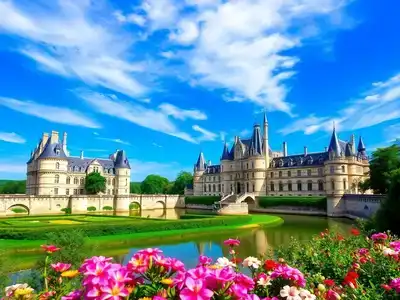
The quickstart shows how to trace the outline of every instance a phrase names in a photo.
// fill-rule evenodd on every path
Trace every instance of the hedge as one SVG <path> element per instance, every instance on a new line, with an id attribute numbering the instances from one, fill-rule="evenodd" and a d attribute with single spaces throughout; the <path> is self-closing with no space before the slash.
<path id="1" fill-rule="evenodd" d="M 105 206 L 104 205 L 103 210 L 109 210 L 109 211 L 113 210 L 113 207 L 111 206 Z"/>
<path id="2" fill-rule="evenodd" d="M 300 207 L 315 208 L 319 209 L 326 210 L 326 197 L 299 196 L 288 196 L 284 197 L 276 196 L 267 196 L 263 197 L 257 197 L 259 207 L 266 208 L 284 206 L 291 206 Z"/>
<path id="3" fill-rule="evenodd" d="M 162 222 L 151 220 L 131 221 L 123 222 L 91 223 L 89 222 L 84 224 L 53 227 L 44 227 L 31 228 L 27 227 L 21 228 L 0 228 L 0 239 L 29 240 L 43 240 L 49 232 L 62 232 L 66 230 L 72 230 L 79 229 L 85 232 L 86 235 L 91 237 L 96 236 L 101 236 L 119 234 L 127 234 L 175 230 L 179 230 L 223 226 L 234 226 L 249 223 L 253 218 L 249 215 L 242 216 L 220 216 L 198 219 L 167 220 Z"/>
<path id="4" fill-rule="evenodd" d="M 94 206 L 89 206 L 88 208 L 87 206 L 87 211 L 96 211 L 96 207 Z"/>
<path id="5" fill-rule="evenodd" d="M 208 205 L 212 205 L 216 202 L 221 200 L 221 197 L 219 196 L 186 196 L 185 199 L 185 204 L 197 204 Z"/>

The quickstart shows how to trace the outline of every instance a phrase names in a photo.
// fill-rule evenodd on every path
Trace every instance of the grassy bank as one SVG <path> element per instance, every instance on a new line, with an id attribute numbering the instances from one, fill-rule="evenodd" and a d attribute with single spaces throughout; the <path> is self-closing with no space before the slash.
<path id="1" fill-rule="evenodd" d="M 258 203 L 261 208 L 266 208 L 277 207 L 288 206 L 295 207 L 312 208 L 326 210 L 326 197 L 304 196 L 285 196 L 287 197 L 281 196 L 266 196 L 264 197 L 257 197 Z"/>

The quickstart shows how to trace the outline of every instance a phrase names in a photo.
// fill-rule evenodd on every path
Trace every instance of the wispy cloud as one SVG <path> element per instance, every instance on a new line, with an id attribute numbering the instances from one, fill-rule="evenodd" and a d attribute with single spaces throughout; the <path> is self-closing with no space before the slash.
<path id="1" fill-rule="evenodd" d="M 356 130 L 373 126 L 392 120 L 400 119 L 400 73 L 385 81 L 372 83 L 372 88 L 363 93 L 340 110 L 336 115 L 319 117 L 314 115 L 301 119 L 295 121 L 281 130 L 280 132 L 284 134 L 294 133 L 292 132 L 302 131 L 306 134 L 311 134 L 321 130 L 328 131 L 332 130 L 332 125 L 333 121 L 340 130 L 347 131 Z"/>
<path id="2" fill-rule="evenodd" d="M 45 105 L 30 101 L 24 101 L 11 98 L 0 97 L 0 106 L 4 106 L 15 111 L 28 115 L 34 116 L 54 123 L 65 124 L 79 126 L 91 128 L 99 128 L 102 126 L 100 124 L 76 110 L 70 109 L 68 108 Z M 1 7 L 1 1 L 0 4 Z"/>
<path id="3" fill-rule="evenodd" d="M 153 146 L 158 148 L 162 148 L 163 146 L 158 144 L 154 142 L 152 144 Z"/>
<path id="4" fill-rule="evenodd" d="M 26 141 L 23 137 L 13 132 L 0 132 L 0 140 L 6 142 L 13 143 L 24 144 Z"/>
<path id="5" fill-rule="evenodd" d="M 202 134 L 201 136 L 196 139 L 199 141 L 214 141 L 218 136 L 218 135 L 197 125 L 193 125 L 192 128 L 192 129 Z"/>
<path id="6" fill-rule="evenodd" d="M 122 140 L 118 138 L 111 138 L 101 137 L 97 137 L 98 140 L 102 140 L 116 143 L 126 145 L 132 145 L 129 142 Z"/>
<path id="7" fill-rule="evenodd" d="M 194 109 L 190 110 L 181 109 L 171 104 L 166 103 L 162 103 L 159 107 L 160 110 L 165 114 L 173 117 L 176 119 L 185 120 L 185 119 L 206 120 L 207 116 L 202 112 L 198 110 Z"/>

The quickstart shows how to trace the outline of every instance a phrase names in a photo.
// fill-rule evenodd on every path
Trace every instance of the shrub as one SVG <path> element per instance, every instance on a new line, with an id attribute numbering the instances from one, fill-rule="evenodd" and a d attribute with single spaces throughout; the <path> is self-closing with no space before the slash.
<path id="1" fill-rule="evenodd" d="M 129 208 L 129 210 L 138 210 L 140 209 L 140 205 L 138 203 L 132 202 L 134 203 L 130 203 Z"/>
<path id="2" fill-rule="evenodd" d="M 71 214 L 71 208 L 63 208 L 60 210 L 66 214 Z"/>
<path id="3" fill-rule="evenodd" d="M 11 211 L 15 213 L 27 213 L 28 211 L 24 208 L 18 207 L 14 207 L 16 208 L 12 208 Z"/>
<path id="4" fill-rule="evenodd" d="M 186 196 L 185 199 L 185 204 L 197 204 L 208 205 L 212 205 L 216 202 L 221 200 L 221 197 L 219 196 Z"/>
<path id="5" fill-rule="evenodd" d="M 96 211 L 96 207 L 92 206 L 88 206 L 90 207 L 87 207 L 87 211 Z"/>
<path id="6" fill-rule="evenodd" d="M 265 208 L 284 206 L 292 206 L 297 207 L 314 208 L 324 210 L 326 210 L 326 197 L 316 197 L 308 196 L 310 197 L 296 196 L 281 197 L 277 196 L 268 196 L 264 197 L 257 197 L 258 203 L 260 207 Z"/>
<path id="7" fill-rule="evenodd" d="M 109 211 L 113 210 L 113 207 L 111 206 L 105 206 L 104 205 L 103 210 L 108 210 Z"/>

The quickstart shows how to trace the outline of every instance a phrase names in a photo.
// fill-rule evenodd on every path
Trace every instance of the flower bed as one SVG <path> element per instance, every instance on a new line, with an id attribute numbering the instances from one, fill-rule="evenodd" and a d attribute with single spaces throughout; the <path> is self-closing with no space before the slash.
<path id="1" fill-rule="evenodd" d="M 241 241 L 233 239 L 226 240 L 224 244 L 229 248 L 230 258 L 222 257 L 213 262 L 211 258 L 200 256 L 197 267 L 187 270 L 183 263 L 175 258 L 165 257 L 161 250 L 149 248 L 136 252 L 126 266 L 116 263 L 111 258 L 95 257 L 85 260 L 78 270 L 71 269 L 71 264 L 60 262 L 52 262 L 52 254 L 60 249 L 55 246 L 42 246 L 47 254 L 44 272 L 44 291 L 35 294 L 34 290 L 25 284 L 15 285 L 6 288 L 6 299 L 61 299 L 67 300 L 82 299 L 151 299 L 157 300 L 170 299 L 194 300 L 221 299 L 277 300 L 336 299 L 400 299 L 400 240 L 396 240 L 387 233 L 375 233 L 369 238 L 361 235 L 357 229 L 352 229 L 352 235 L 347 239 L 335 233 L 325 232 L 314 238 L 312 246 L 296 250 L 286 260 L 282 258 L 275 260 L 252 257 L 248 257 L 242 260 L 235 251 Z M 294 241 L 290 251 L 296 248 Z M 243 272 L 243 268 L 247 269 L 247 275 Z M 299 262 L 296 266 L 290 262 Z"/>

